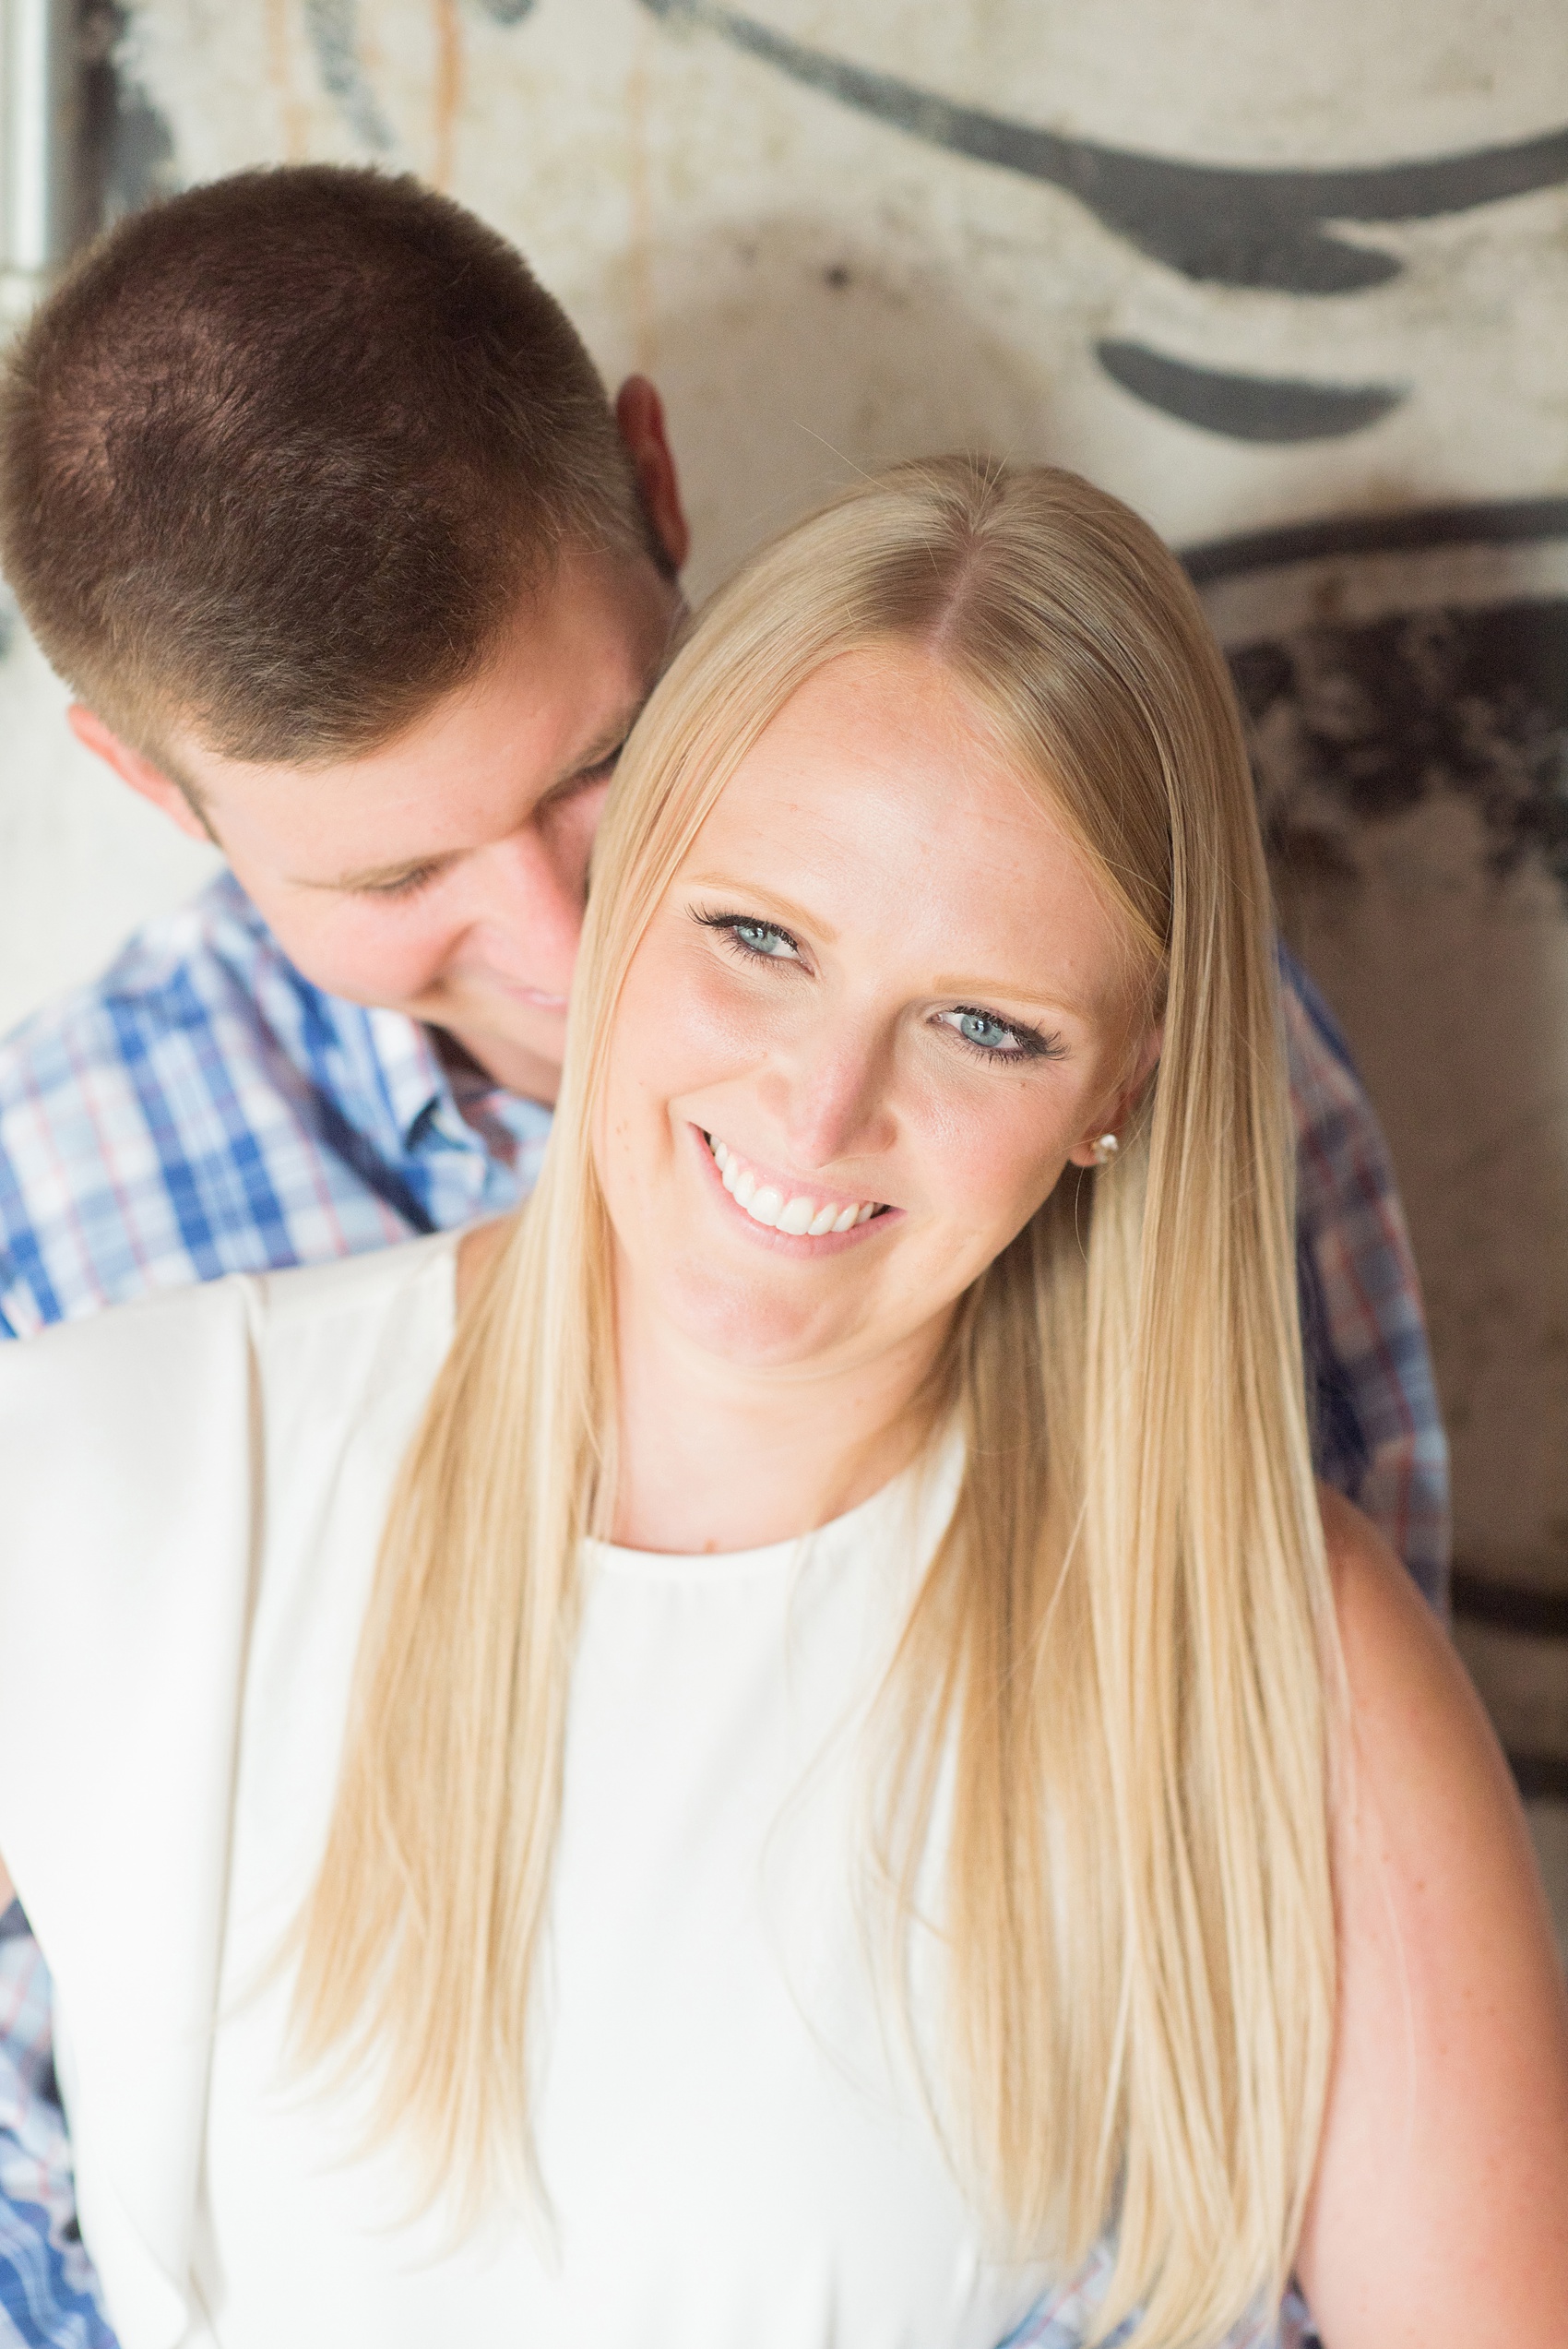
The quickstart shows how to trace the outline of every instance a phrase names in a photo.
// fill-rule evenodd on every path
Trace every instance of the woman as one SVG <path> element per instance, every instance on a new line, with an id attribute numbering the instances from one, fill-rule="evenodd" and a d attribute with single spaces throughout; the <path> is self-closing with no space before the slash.
<path id="1" fill-rule="evenodd" d="M 1059 2342 L 1112 2330 L 1144 2345 L 1264 2339 L 1295 2263 L 1331 2349 L 1496 2339 L 1547 2349 L 1568 2309 L 1568 2026 L 1519 1817 L 1487 1729 L 1419 1603 L 1354 1511 L 1313 1494 L 1304 1422 L 1267 895 L 1246 765 L 1223 669 L 1177 566 L 1125 509 L 1068 476 L 943 461 L 872 480 L 758 557 L 705 616 L 636 730 L 598 855 L 564 1092 L 540 1193 L 515 1227 L 465 1243 L 455 1327 L 450 1244 L 181 1296 L 44 1340 L 0 1363 L 13 1540 L 0 1593 L 0 1842 L 56 1979 L 83 2224 L 126 2348 L 451 2341 L 682 2349 L 985 2349 L 1056 2295 Z M 23 1784 L 46 1727 L 59 1771 Z"/>

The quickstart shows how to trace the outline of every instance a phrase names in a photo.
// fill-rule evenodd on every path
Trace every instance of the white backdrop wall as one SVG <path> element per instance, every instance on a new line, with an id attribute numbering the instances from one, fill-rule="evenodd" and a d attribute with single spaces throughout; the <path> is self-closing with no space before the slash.
<path id="1" fill-rule="evenodd" d="M 1478 1571 L 1568 1593 L 1568 945 L 1562 841 L 1568 608 L 1568 42 L 1556 0 L 751 0 L 746 12 L 699 0 L 140 0 L 122 11 L 123 183 L 183 185 L 262 160 L 374 160 L 445 185 L 517 240 L 576 316 L 609 377 L 646 369 L 665 391 L 695 528 L 696 590 L 854 467 L 953 444 L 1069 461 L 1123 494 L 1180 545 L 1236 541 L 1206 564 L 1216 623 L 1242 662 L 1291 926 L 1348 1022 L 1390 1130 L 1418 1240 L 1455 1447 L 1460 1551 Z M 62 730 L 62 695 L 18 626 L 0 679 L 0 1022 L 91 971 L 132 923 L 191 888 L 207 862 L 100 775 Z"/>

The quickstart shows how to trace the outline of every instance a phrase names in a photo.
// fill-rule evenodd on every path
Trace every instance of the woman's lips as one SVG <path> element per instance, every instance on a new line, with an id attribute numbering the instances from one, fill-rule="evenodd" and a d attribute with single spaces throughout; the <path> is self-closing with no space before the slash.
<path id="1" fill-rule="evenodd" d="M 750 1229 L 813 1254 L 849 1244 L 877 1224 L 900 1218 L 900 1211 L 881 1201 L 856 1198 L 810 1179 L 790 1177 L 746 1158 L 718 1135 L 694 1126 L 693 1132 L 715 1177 Z"/>

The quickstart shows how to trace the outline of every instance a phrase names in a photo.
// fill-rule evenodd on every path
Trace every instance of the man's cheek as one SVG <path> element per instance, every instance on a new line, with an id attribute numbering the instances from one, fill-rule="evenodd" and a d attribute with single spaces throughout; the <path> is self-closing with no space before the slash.
<path id="1" fill-rule="evenodd" d="M 580 871 L 586 869 L 594 840 L 604 812 L 612 785 L 607 781 L 577 793 L 564 812 L 564 825 L 570 850 Z"/>
<path id="2" fill-rule="evenodd" d="M 301 925 L 295 939 L 282 941 L 300 969 L 327 992 L 366 1004 L 395 1006 L 426 995 L 439 981 L 445 957 L 444 940 L 406 924 L 391 922 L 378 910 L 355 908 L 347 917 Z"/>

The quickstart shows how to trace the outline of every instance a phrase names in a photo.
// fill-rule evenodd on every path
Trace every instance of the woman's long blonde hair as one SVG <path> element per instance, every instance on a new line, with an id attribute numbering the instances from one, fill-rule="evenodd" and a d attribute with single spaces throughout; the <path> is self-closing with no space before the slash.
<path id="1" fill-rule="evenodd" d="M 1112 2225 L 1118 2261 L 1101 2327 L 1142 2305 L 1138 2343 L 1212 2343 L 1288 2271 L 1315 2154 L 1333 2023 L 1334 1931 L 1326 1822 L 1327 1699 L 1336 1651 L 1305 1425 L 1293 1252 L 1293 1157 L 1275 995 L 1269 896 L 1245 755 L 1225 669 L 1180 566 L 1130 510 L 1068 473 L 952 459 L 898 466 L 860 484 L 761 553 L 707 608 L 636 727 L 598 846 L 561 1101 L 540 1184 L 461 1322 L 396 1492 L 361 1651 L 342 1776 L 323 1869 L 304 1915 L 297 2009 L 303 2056 L 374 2072 L 379 2124 L 411 2129 L 431 2179 L 462 2186 L 469 2208 L 530 2175 L 529 2093 L 585 1536 L 606 1530 L 615 1485 L 612 1246 L 590 1142 L 619 991 L 646 925 L 731 772 L 794 690 L 832 658 L 891 641 L 921 645 L 958 680 L 1026 782 L 1067 823 L 1145 963 L 1165 1024 L 1158 1073 L 1112 1167 L 1063 1182 L 960 1304 L 948 1367 L 968 1453 L 955 1516 L 917 1598 L 883 1701 L 888 1732 L 877 1855 L 909 1921 L 943 1782 L 942 2022 L 956 2157 L 1016 2242 L 1071 2266 Z"/>

